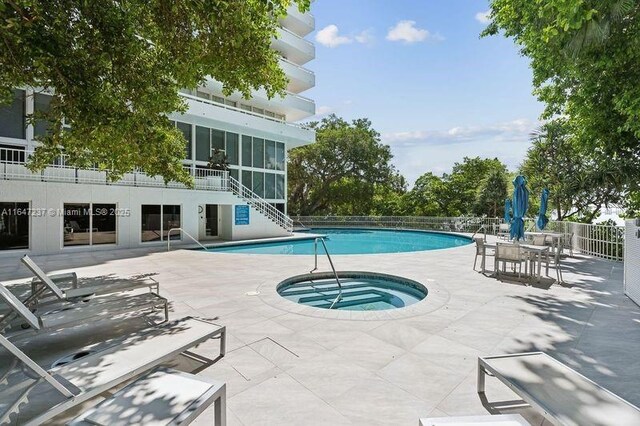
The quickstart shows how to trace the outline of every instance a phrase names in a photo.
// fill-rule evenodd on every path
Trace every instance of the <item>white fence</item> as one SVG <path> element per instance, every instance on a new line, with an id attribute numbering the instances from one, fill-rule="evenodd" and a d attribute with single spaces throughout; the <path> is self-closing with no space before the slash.
<path id="1" fill-rule="evenodd" d="M 302 216 L 294 218 L 294 222 L 309 227 L 367 227 L 394 228 L 474 233 L 481 232 L 493 233 L 497 231 L 498 225 L 503 222 L 503 218 L 461 217 L 440 217 L 342 216 Z M 546 230 L 563 233 L 565 248 L 584 254 L 616 261 L 623 261 L 623 255 L 625 227 L 601 224 L 595 225 L 572 222 L 550 221 L 547 226 Z M 526 219 L 526 229 L 534 230 L 535 224 L 534 219 Z"/>

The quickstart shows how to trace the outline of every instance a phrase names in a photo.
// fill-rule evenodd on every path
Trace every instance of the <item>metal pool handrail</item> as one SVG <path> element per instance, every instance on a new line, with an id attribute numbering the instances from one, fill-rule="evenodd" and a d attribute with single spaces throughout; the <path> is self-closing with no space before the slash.
<path id="1" fill-rule="evenodd" d="M 170 245 L 171 241 L 170 237 L 172 232 L 175 231 L 179 231 L 186 235 L 190 238 L 197 244 L 207 252 L 207 248 L 203 245 L 196 239 L 182 228 L 172 228 L 168 231 L 167 236 L 167 251 L 170 251 Z"/>
<path id="2" fill-rule="evenodd" d="M 312 273 L 318 269 L 318 240 L 322 243 L 323 247 L 328 259 L 339 289 L 338 295 L 332 303 L 328 309 L 333 309 L 334 305 L 341 300 L 342 296 L 342 286 L 335 268 L 329 253 L 325 242 L 323 237 L 318 237 L 314 239 L 314 247 L 315 265 L 314 269 L 309 272 Z"/>

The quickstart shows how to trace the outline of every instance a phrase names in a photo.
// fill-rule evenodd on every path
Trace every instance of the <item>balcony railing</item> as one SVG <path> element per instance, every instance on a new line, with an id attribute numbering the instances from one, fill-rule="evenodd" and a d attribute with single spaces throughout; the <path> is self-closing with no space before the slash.
<path id="1" fill-rule="evenodd" d="M 152 177 L 146 174 L 141 170 L 136 170 L 125 174 L 118 181 L 110 181 L 107 172 L 95 167 L 78 168 L 68 164 L 67 157 L 63 155 L 55 159 L 48 167 L 38 172 L 31 171 L 25 166 L 32 151 L 14 149 L 0 148 L 0 179 L 7 180 L 18 180 L 52 182 L 95 184 L 146 187 L 155 187 L 187 189 L 186 185 L 176 182 L 166 182 L 160 177 Z M 196 169 L 186 165 L 184 167 L 194 179 L 194 189 L 216 191 L 229 191 L 229 172 L 207 169 Z"/>

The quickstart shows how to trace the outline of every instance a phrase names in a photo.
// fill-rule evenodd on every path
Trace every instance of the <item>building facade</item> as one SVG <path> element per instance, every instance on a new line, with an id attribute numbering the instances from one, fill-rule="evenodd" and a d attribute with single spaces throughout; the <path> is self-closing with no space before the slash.
<path id="1" fill-rule="evenodd" d="M 254 239 L 289 235 L 293 225 L 287 214 L 287 153 L 291 148 L 315 142 L 315 133 L 295 123 L 315 114 L 315 102 L 299 94 L 315 86 L 315 75 L 303 66 L 315 58 L 315 46 L 305 38 L 316 26 L 311 13 L 302 14 L 294 6 L 287 17 L 282 20 L 278 38 L 271 45 L 281 56 L 280 64 L 289 80 L 286 96 L 269 99 L 264 91 L 254 92 L 250 100 L 243 99 L 239 94 L 223 97 L 221 84 L 211 78 L 197 90 L 180 92 L 189 108 L 184 114 L 172 114 L 170 118 L 188 142 L 183 166 L 194 176 L 195 187 L 190 189 L 133 171 L 114 183 L 108 182 L 105 171 L 67 167 L 63 157 L 41 172 L 33 173 L 25 167 L 30 153 L 37 145 L 36 137 L 47 132 L 46 123 L 27 124 L 27 117 L 36 111 L 47 110 L 51 96 L 28 88 L 15 89 L 13 104 L 0 107 L 0 256 L 27 253 L 37 254 L 152 246 L 175 240 L 175 244 L 212 241 Z M 208 159 L 215 150 L 224 151 L 230 165 L 228 173 L 207 168 Z"/>

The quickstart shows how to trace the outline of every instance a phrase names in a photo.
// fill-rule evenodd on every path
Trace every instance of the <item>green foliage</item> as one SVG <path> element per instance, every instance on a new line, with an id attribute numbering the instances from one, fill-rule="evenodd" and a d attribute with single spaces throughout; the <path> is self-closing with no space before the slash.
<path id="1" fill-rule="evenodd" d="M 429 172 L 418 178 L 412 190 L 407 193 L 406 198 L 410 214 L 418 216 L 455 216 L 476 214 L 494 216 L 500 216 L 500 210 L 507 193 L 506 187 L 507 175 L 506 166 L 497 159 L 483 159 L 479 157 L 465 157 L 461 163 L 455 163 L 450 174 L 445 174 L 441 177 L 436 176 Z"/>
<path id="2" fill-rule="evenodd" d="M 555 0 L 541 1 L 519 0 L 495 0 L 491 2 L 491 22 L 483 35 L 492 35 L 501 32 L 508 37 L 512 37 L 521 48 L 521 53 L 531 59 L 535 94 L 547 105 L 542 118 L 549 119 L 558 116 L 565 117 L 572 130 L 572 141 L 581 155 L 586 153 L 597 166 L 617 175 L 613 178 L 637 189 L 640 166 L 640 3 L 636 0 Z M 617 164 L 617 170 L 606 167 L 612 163 Z M 598 179 L 605 180 L 602 174 Z"/>
<path id="3" fill-rule="evenodd" d="M 127 1 L 43 0 L 13 0 L 0 3 L 0 101 L 8 101 L 13 87 L 33 87 L 55 90 L 50 111 L 40 118 L 50 121 L 51 133 L 42 139 L 31 164 L 34 169 L 42 168 L 61 152 L 69 155 L 69 164 L 81 167 L 94 164 L 107 171 L 112 179 L 117 179 L 124 173 L 139 167 L 149 174 L 187 183 L 192 182 L 181 166 L 185 143 L 181 134 L 171 126 L 166 114 L 186 109 L 177 90 L 196 88 L 210 76 L 222 83 L 226 94 L 239 90 L 247 98 L 253 89 L 264 88 L 269 96 L 281 94 L 286 85 L 286 77 L 278 65 L 278 54 L 269 47 L 276 32 L 279 20 L 293 0 L 219 0 L 197 1 L 133 0 Z M 303 11 L 309 7 L 309 0 L 295 0 Z"/>
<path id="4" fill-rule="evenodd" d="M 208 168 L 214 170 L 227 171 L 229 168 L 229 164 L 227 155 L 222 151 L 220 149 L 216 148 L 209 159 L 207 164 Z"/>
<path id="5" fill-rule="evenodd" d="M 620 202 L 624 193 L 624 183 L 621 177 L 625 174 L 620 168 L 620 164 L 613 162 L 601 162 L 599 156 L 586 153 L 581 150 L 567 121 L 558 119 L 544 125 L 532 135 L 532 144 L 519 172 L 528 177 L 528 187 L 536 198 L 545 186 L 550 191 L 549 208 L 555 210 L 556 216 L 559 220 L 570 218 L 589 222 L 599 214 L 601 206 Z M 537 207 L 531 206 L 529 214 L 535 214 Z"/>
<path id="6" fill-rule="evenodd" d="M 350 123 L 331 114 L 320 122 L 311 122 L 310 127 L 316 130 L 316 143 L 293 149 L 289 154 L 288 173 L 289 195 L 289 213 L 303 215 L 326 214 L 343 214 L 352 215 L 367 214 L 372 210 L 374 197 L 380 186 L 387 186 L 397 191 L 401 191 L 405 181 L 398 176 L 390 161 L 392 157 L 389 146 L 380 143 L 380 135 L 371 126 L 371 122 L 366 119 L 357 119 Z"/>

